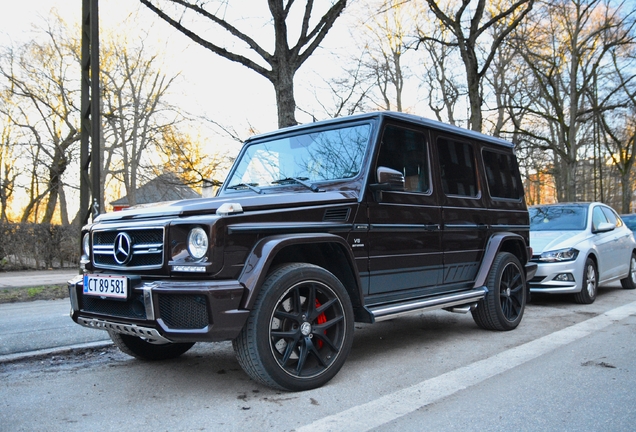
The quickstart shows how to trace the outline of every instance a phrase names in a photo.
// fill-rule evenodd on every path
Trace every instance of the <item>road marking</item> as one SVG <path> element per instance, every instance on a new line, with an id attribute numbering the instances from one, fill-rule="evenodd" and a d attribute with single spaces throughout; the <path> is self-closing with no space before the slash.
<path id="1" fill-rule="evenodd" d="M 296 429 L 297 432 L 308 432 L 318 430 L 325 432 L 345 431 L 350 432 L 361 432 L 376 428 L 405 415 L 511 369 L 543 355 L 549 352 L 587 336 L 629 316 L 636 314 L 636 301 L 626 305 L 613 309 L 595 317 L 485 359 L 395 392 L 366 403 L 320 419 L 312 423 Z"/>

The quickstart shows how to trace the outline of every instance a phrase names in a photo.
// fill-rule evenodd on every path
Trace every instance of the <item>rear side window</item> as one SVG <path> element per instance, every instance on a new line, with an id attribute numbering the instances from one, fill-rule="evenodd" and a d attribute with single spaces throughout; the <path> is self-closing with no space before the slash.
<path id="1" fill-rule="evenodd" d="M 444 138 L 438 138 L 437 143 L 443 190 L 446 195 L 454 195 L 476 197 L 478 193 L 477 181 L 473 150 L 472 146 L 467 143 L 460 142 Z"/>
<path id="2" fill-rule="evenodd" d="M 508 154 L 486 150 L 483 150 L 483 157 L 488 187 L 491 197 L 495 198 L 514 199 L 520 199 L 522 194 L 522 188 L 520 182 L 520 177 L 516 159 L 512 154 Z"/>

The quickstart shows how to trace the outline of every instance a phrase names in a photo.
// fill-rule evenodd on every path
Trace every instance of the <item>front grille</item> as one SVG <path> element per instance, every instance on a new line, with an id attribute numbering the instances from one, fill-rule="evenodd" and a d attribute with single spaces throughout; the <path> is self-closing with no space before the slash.
<path id="1" fill-rule="evenodd" d="M 535 276 L 529 281 L 532 283 L 538 283 L 542 282 L 545 278 L 545 276 Z"/>
<path id="2" fill-rule="evenodd" d="M 209 323 L 206 297 L 199 295 L 187 295 L 159 294 L 159 305 L 160 317 L 169 328 L 174 329 L 200 329 L 206 327 Z"/>
<path id="3" fill-rule="evenodd" d="M 141 229 L 96 231 L 93 234 L 93 257 L 94 263 L 97 268 L 111 269 L 124 269 L 128 270 L 137 269 L 150 269 L 159 268 L 163 266 L 164 236 L 164 228 L 145 228 Z M 130 237 L 131 242 L 131 256 L 129 260 L 122 264 L 117 261 L 115 255 L 115 245 L 117 234 L 124 233 Z"/>
<path id="4" fill-rule="evenodd" d="M 110 316 L 145 320 L 146 318 L 145 308 L 142 295 L 135 295 L 130 299 L 126 301 L 120 301 L 100 298 L 91 296 L 83 295 L 81 309 L 82 311 Z"/>

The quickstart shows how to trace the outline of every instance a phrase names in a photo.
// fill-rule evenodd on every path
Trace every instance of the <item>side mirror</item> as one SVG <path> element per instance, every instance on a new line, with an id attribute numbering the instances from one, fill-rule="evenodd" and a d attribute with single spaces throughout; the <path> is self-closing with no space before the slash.
<path id="1" fill-rule="evenodd" d="M 608 232 L 615 229 L 615 225 L 611 223 L 607 222 L 601 222 L 603 223 L 599 223 L 598 227 L 592 232 L 596 233 Z"/>
<path id="2" fill-rule="evenodd" d="M 405 191 L 405 180 L 403 174 L 399 171 L 387 167 L 381 166 L 377 168 L 377 177 L 378 183 L 371 185 L 371 188 L 376 191 Z"/>

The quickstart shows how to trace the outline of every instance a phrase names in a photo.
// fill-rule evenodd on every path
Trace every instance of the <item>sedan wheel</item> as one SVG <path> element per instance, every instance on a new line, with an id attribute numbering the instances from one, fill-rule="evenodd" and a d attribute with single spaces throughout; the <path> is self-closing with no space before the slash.
<path id="1" fill-rule="evenodd" d="M 584 271 L 581 291 L 574 296 L 575 302 L 582 304 L 590 304 L 594 302 L 596 298 L 598 289 L 598 273 L 595 262 L 591 258 L 587 258 Z"/>
<path id="2" fill-rule="evenodd" d="M 624 289 L 636 289 L 636 254 L 632 253 L 630 260 L 630 264 L 629 273 L 627 277 L 621 280 L 621 284 Z"/>

